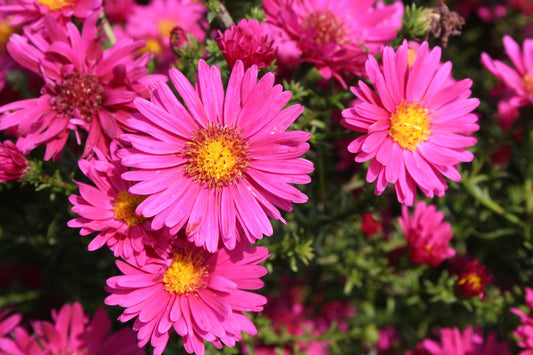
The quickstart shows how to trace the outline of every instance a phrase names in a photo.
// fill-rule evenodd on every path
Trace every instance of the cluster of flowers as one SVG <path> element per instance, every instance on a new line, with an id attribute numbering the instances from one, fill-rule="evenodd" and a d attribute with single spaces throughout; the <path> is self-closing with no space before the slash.
<path id="1" fill-rule="evenodd" d="M 471 79 L 457 81 L 451 76 L 452 63 L 441 63 L 441 47 L 405 41 L 396 50 L 388 45 L 402 25 L 403 4 L 399 1 L 387 6 L 375 1 L 263 0 L 266 22 L 243 20 L 218 35 L 217 42 L 231 71 L 225 88 L 220 68 L 199 60 L 195 85 L 180 70 L 169 68 L 175 59 L 172 49 L 184 45 L 191 36 L 204 41 L 207 9 L 200 2 L 156 0 L 145 6 L 128 1 L 107 2 L 105 9 L 100 0 L 58 1 L 4 0 L 0 8 L 12 29 L 19 25 L 23 32 L 10 35 L 2 71 L 17 64 L 43 80 L 39 97 L 12 101 L 0 107 L 0 130 L 16 138 L 16 145 L 6 140 L 0 148 L 1 181 L 20 178 L 29 167 L 24 157 L 39 146 L 45 146 L 44 160 L 58 160 L 72 136 L 83 149 L 78 167 L 92 183 L 76 182 L 80 195 L 71 195 L 72 211 L 79 215 L 67 224 L 84 235 L 93 235 L 89 251 L 107 246 L 117 258 L 116 265 L 123 274 L 108 279 L 106 304 L 124 307 L 120 322 L 133 320 L 139 347 L 151 344 L 156 355 L 164 352 L 172 329 L 182 337 L 186 352 L 204 354 L 204 339 L 218 347 L 236 345 L 243 332 L 254 335 L 257 329 L 243 312 L 261 312 L 268 299 L 251 291 L 262 288 L 266 268 L 258 265 L 269 257 L 267 248 L 252 245 L 258 240 L 273 234 L 271 219 L 285 222 L 280 210 L 291 211 L 293 203 L 305 203 L 308 197 L 292 184 L 310 184 L 313 164 L 302 157 L 308 150 L 311 133 L 289 129 L 305 109 L 299 104 L 287 106 L 292 94 L 282 89 L 273 73 L 258 74 L 276 59 L 280 75 L 304 62 L 312 63 L 323 78 L 336 80 L 344 89 L 353 78 L 365 78 L 350 89 L 357 99 L 342 112 L 342 126 L 362 134 L 347 146 L 357 163 L 368 162 L 367 182 L 376 182 L 375 193 L 380 196 L 391 183 L 404 210 L 399 222 L 405 232 L 411 261 L 435 266 L 456 254 L 449 244 L 453 236 L 450 224 L 443 221 L 445 215 L 423 201 L 416 204 L 418 188 L 428 198 L 443 197 L 448 187 L 446 180 L 459 181 L 458 163 L 472 161 L 474 155 L 466 149 L 476 144 L 478 98 L 471 98 Z M 15 342 L 6 338 L 0 348 L 25 352 L 28 346 L 56 350 L 63 346 L 71 350 L 87 349 L 91 353 L 107 353 L 98 346 L 116 347 L 131 334 L 123 331 L 106 338 L 109 322 L 100 310 L 88 327 L 79 303 L 52 314 L 56 323 L 34 323 L 35 336 L 15 327 L 18 316 L 7 317 L 0 327 L 0 337 L 15 329 Z M 524 41 L 524 54 L 509 36 L 503 42 L 516 70 L 484 55 L 481 63 L 504 83 L 506 119 L 513 119 L 519 107 L 533 103 L 533 40 Z M 462 333 L 457 329 L 442 330 L 442 347 L 429 340 L 421 345 L 429 354 L 445 353 L 451 337 L 471 346 L 500 347 L 491 336 L 484 346 L 477 331 L 469 327 Z M 462 268 L 457 285 L 466 296 L 481 296 L 490 277 L 476 259 Z M 525 325 L 517 331 L 524 338 L 532 338 L 530 318 L 518 312 Z M 157 64 L 156 74 L 148 74 L 147 64 L 154 59 Z M 125 353 L 137 353 L 129 345 L 120 348 Z M 406 207 L 416 205 L 412 219 Z M 102 12 L 110 23 L 98 21 Z M 526 339 L 519 346 L 533 348 Z M 71 332 L 85 335 L 76 339 Z"/>

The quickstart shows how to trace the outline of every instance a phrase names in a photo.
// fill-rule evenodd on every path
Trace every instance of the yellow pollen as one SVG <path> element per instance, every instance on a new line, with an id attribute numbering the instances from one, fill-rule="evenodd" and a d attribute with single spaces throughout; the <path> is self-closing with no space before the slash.
<path id="1" fill-rule="evenodd" d="M 184 153 L 188 160 L 185 171 L 197 181 L 208 186 L 217 188 L 231 184 L 241 177 L 243 172 L 247 167 L 249 161 L 246 142 L 241 139 L 239 134 L 235 128 L 224 127 L 220 126 L 208 126 L 208 129 L 201 129 L 194 134 L 190 142 L 188 142 Z"/>
<path id="2" fill-rule="evenodd" d="M 469 274 L 465 276 L 464 276 L 459 279 L 457 284 L 460 286 L 466 284 L 472 288 L 472 289 L 477 290 L 481 288 L 482 287 L 481 280 L 480 276 L 479 276 L 475 274 Z"/>
<path id="3" fill-rule="evenodd" d="M 5 19 L 0 19 L 0 52 L 2 53 L 6 53 L 6 46 L 8 41 L 11 34 L 15 32 L 14 28 L 10 25 L 10 19 L 8 18 L 3 18 Z"/>
<path id="4" fill-rule="evenodd" d="M 148 196 L 131 195 L 126 191 L 120 191 L 115 199 L 113 208 L 114 214 L 114 218 L 119 220 L 123 220 L 131 227 L 138 225 L 144 222 L 145 217 L 135 213 L 137 206 Z"/>
<path id="5" fill-rule="evenodd" d="M 163 282 L 166 290 L 170 293 L 180 294 L 197 291 L 199 288 L 204 286 L 203 281 L 208 272 L 207 267 L 203 265 L 204 261 L 203 257 L 199 255 L 193 255 L 192 252 L 184 255 L 177 253 L 173 255 L 173 261 L 163 277 Z"/>
<path id="6" fill-rule="evenodd" d="M 523 85 L 525 90 L 528 94 L 533 96 L 533 75 L 526 74 L 522 79 L 522 85 Z"/>
<path id="7" fill-rule="evenodd" d="M 75 2 L 75 0 L 38 0 L 39 4 L 47 6 L 49 9 L 53 11 L 61 9 L 66 7 L 73 6 Z"/>
<path id="8" fill-rule="evenodd" d="M 390 123 L 389 136 L 404 149 L 415 150 L 419 143 L 428 140 L 430 126 L 429 123 L 431 119 L 428 114 L 428 109 L 421 106 L 417 102 L 407 103 L 403 101 L 396 107 L 396 111 L 390 116 Z"/>
<path id="9" fill-rule="evenodd" d="M 408 48 L 408 64 L 409 68 L 411 68 L 415 61 L 417 57 L 417 52 L 416 50 L 412 48 Z"/>
<path id="10" fill-rule="evenodd" d="M 163 51 L 163 47 L 161 43 L 157 39 L 149 38 L 150 39 L 146 39 L 146 45 L 140 50 L 141 54 L 143 54 L 149 52 L 156 54 L 161 54 Z"/>
<path id="11" fill-rule="evenodd" d="M 166 38 L 169 39 L 172 31 L 177 25 L 175 21 L 167 20 L 163 20 L 158 23 L 158 27 L 159 33 L 162 38 Z"/>

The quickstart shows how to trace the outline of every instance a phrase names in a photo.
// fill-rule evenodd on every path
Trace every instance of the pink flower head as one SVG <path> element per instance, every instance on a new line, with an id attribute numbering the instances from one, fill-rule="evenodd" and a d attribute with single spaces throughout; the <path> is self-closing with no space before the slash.
<path id="1" fill-rule="evenodd" d="M 176 59 L 170 48 L 170 36 L 173 29 L 177 27 L 201 41 L 205 39 L 206 35 L 204 29 L 207 25 L 206 14 L 207 10 L 203 4 L 199 1 L 179 0 L 151 0 L 148 5 L 136 5 L 133 10 L 127 21 L 125 29 L 125 34 L 135 39 L 143 39 L 147 42 L 143 51 L 155 53 L 156 58 L 160 61 L 159 65 L 167 67 L 172 61 Z"/>
<path id="2" fill-rule="evenodd" d="M 29 25 L 33 29 L 37 29 L 43 25 L 43 17 L 47 14 L 56 18 L 59 22 L 64 23 L 68 22 L 74 16 L 80 19 L 85 19 L 93 14 L 97 14 L 102 11 L 102 0 L 13 0 L 4 5 L 0 6 L 0 11 L 5 14 L 13 16 L 11 23 L 13 25 Z"/>
<path id="3" fill-rule="evenodd" d="M 492 279 L 492 275 L 485 272 L 485 265 L 479 265 L 479 261 L 477 259 L 467 263 L 464 267 L 460 273 L 459 278 L 457 282 L 457 287 L 460 292 L 467 297 L 471 297 L 478 296 L 482 299 L 487 283 Z"/>
<path id="4" fill-rule="evenodd" d="M 420 201 L 416 206 L 412 218 L 410 215 L 407 206 L 402 205 L 402 216 L 398 218 L 401 227 L 407 240 L 409 255 L 412 262 L 419 264 L 428 264 L 432 266 L 437 266 L 444 260 L 449 258 L 455 255 L 455 250 L 448 245 L 453 236 L 453 234 L 450 223 L 443 221 L 444 217 L 444 213 L 436 210 L 436 206 L 432 205 L 426 205 L 425 201 Z"/>
<path id="5" fill-rule="evenodd" d="M 398 200 L 406 205 L 413 205 L 416 198 L 417 185 L 427 197 L 433 198 L 434 194 L 441 197 L 448 187 L 443 176 L 458 182 L 461 178 L 458 169 L 458 162 L 470 162 L 473 158 L 473 154 L 463 148 L 476 144 L 476 138 L 469 136 L 479 128 L 476 115 L 470 113 L 479 105 L 479 99 L 469 98 L 472 81 L 468 78 L 451 84 L 449 77 L 452 65 L 448 62 L 440 64 L 441 50 L 439 46 L 430 51 L 427 42 L 421 43 L 411 67 L 408 63 L 408 46 L 405 40 L 395 53 L 391 47 L 386 47 L 382 52 L 383 64 L 382 68 L 373 57 L 369 57 L 365 68 L 376 92 L 372 91 L 365 82 L 359 81 L 358 86 L 350 88 L 358 100 L 353 106 L 343 111 L 343 124 L 350 129 L 364 134 L 348 145 L 349 152 L 356 153 L 355 162 L 371 161 L 366 178 L 369 183 L 378 180 L 374 192 L 380 196 L 389 183 L 394 183 Z"/>
<path id="6" fill-rule="evenodd" d="M 522 324 L 517 327 L 513 334 L 519 339 L 518 346 L 524 349 L 519 355 L 529 355 L 533 353 L 533 317 L 527 315 L 518 309 L 516 308 L 511 308 L 511 312 L 519 316 L 521 320 Z M 525 287 L 526 294 L 525 299 L 530 309 L 530 313 L 533 312 L 533 289 Z"/>
<path id="7" fill-rule="evenodd" d="M 107 280 L 107 291 L 112 294 L 105 299 L 107 305 L 120 305 L 126 309 L 118 319 L 124 322 L 136 317 L 133 329 L 138 331 L 139 346 L 143 346 L 150 341 L 156 355 L 161 354 L 165 348 L 172 328 L 182 337 L 186 351 L 190 353 L 204 354 L 204 340 L 211 342 L 218 348 L 222 347 L 221 342 L 231 347 L 241 338 L 241 330 L 252 335 L 256 334 L 256 327 L 242 312 L 261 312 L 267 298 L 244 290 L 260 289 L 264 284 L 259 278 L 267 273 L 266 268 L 256 265 L 268 258 L 268 250 L 263 247 L 246 248 L 241 245 L 232 251 L 222 248 L 212 254 L 189 243 L 176 240 L 176 245 L 163 257 L 149 257 L 145 265 L 141 266 L 117 261 L 117 265 L 124 275 L 112 277 Z"/>
<path id="8" fill-rule="evenodd" d="M 97 158 L 79 161 L 80 170 L 97 186 L 93 186 L 76 181 L 81 195 L 69 195 L 69 201 L 73 204 L 72 211 L 82 216 L 68 221 L 68 226 L 74 228 L 81 228 L 80 235 L 87 235 L 95 232 L 99 232 L 88 246 L 88 250 L 93 251 L 106 244 L 114 253 L 115 257 L 120 257 L 127 261 L 134 257 L 137 264 L 143 265 L 146 260 L 146 250 L 147 246 L 159 248 L 166 244 L 160 232 L 153 232 L 150 227 L 150 220 L 135 213 L 135 209 L 146 196 L 128 194 L 128 189 L 132 184 L 122 179 L 121 174 L 128 170 L 120 164 L 120 160 L 115 154 L 116 145 L 113 145 L 109 157 L 105 157 L 97 150 Z"/>
<path id="9" fill-rule="evenodd" d="M 510 59 L 514 67 L 514 69 L 501 61 L 492 59 L 487 53 L 482 53 L 481 58 L 481 62 L 487 70 L 493 74 L 499 80 L 511 90 L 520 102 L 518 106 L 522 106 L 528 103 L 533 105 L 533 39 L 525 39 L 523 43 L 523 52 L 517 43 L 509 36 L 505 35 L 503 38 L 503 42 L 506 54 Z"/>
<path id="10" fill-rule="evenodd" d="M 17 180 L 21 178 L 28 167 L 27 161 L 25 157 L 15 144 L 10 141 L 0 142 L 0 183 L 11 180 Z"/>
<path id="11" fill-rule="evenodd" d="M 10 309 L 0 309 L 0 350 L 2 350 L 2 343 L 4 338 L 8 337 L 11 332 L 18 326 L 22 319 L 21 315 L 15 313 L 10 315 Z"/>
<path id="12" fill-rule="evenodd" d="M 0 130 L 16 126 L 20 137 L 16 145 L 26 154 L 40 144 L 46 144 L 45 160 L 58 157 L 66 143 L 70 130 L 74 130 L 79 145 L 81 140 L 78 129 L 88 132 L 83 155 L 87 156 L 92 148 L 96 147 L 105 153 L 108 149 L 109 142 L 119 134 L 129 130 L 124 122 L 135 110 L 131 101 L 138 96 L 148 97 L 149 85 L 156 80 L 163 80 L 164 76 L 147 76 L 146 64 L 150 59 L 148 55 L 132 60 L 133 53 L 143 46 L 143 42 L 125 38 L 106 50 L 101 48 L 101 41 L 96 24 L 99 15 L 96 13 L 85 20 L 81 34 L 71 21 L 64 26 L 49 16 L 45 16 L 45 27 L 35 34 L 26 29 L 25 36 L 13 34 L 8 44 L 8 51 L 15 60 L 28 69 L 41 75 L 45 81 L 45 86 L 41 89 L 42 95 L 38 98 L 17 101 L 0 107 Z"/>
<path id="13" fill-rule="evenodd" d="M 260 69 L 270 66 L 275 58 L 278 48 L 274 45 L 274 41 L 271 37 L 265 24 L 253 19 L 249 20 L 243 18 L 237 25 L 233 25 L 223 33 L 219 29 L 218 34 L 217 43 L 230 68 L 232 68 L 237 60 L 242 60 L 245 70 L 255 64 Z"/>
<path id="14" fill-rule="evenodd" d="M 376 0 L 353 1 L 349 0 L 263 0 L 267 21 L 283 32 L 283 36 L 292 41 L 301 53 L 302 60 L 313 63 L 324 78 L 328 79 L 334 77 L 345 86 L 342 75 L 348 73 L 359 75 L 364 74 L 364 64 L 369 54 L 374 55 L 379 53 L 381 47 L 396 37 L 397 31 L 401 26 L 401 18 L 403 14 L 403 6 L 400 1 L 388 6 L 375 6 Z M 283 55 L 284 46 L 279 49 Z"/>
<path id="15" fill-rule="evenodd" d="M 458 328 L 442 328 L 440 331 L 440 343 L 434 341 L 426 338 L 417 348 L 414 352 L 407 352 L 406 355 L 412 354 L 447 355 L 512 355 L 506 342 L 499 343 L 495 333 L 490 333 L 486 339 L 484 339 L 481 329 L 475 330 L 470 325 L 461 332 Z"/>
<path id="16" fill-rule="evenodd" d="M 299 157 L 308 150 L 311 133 L 299 131 L 284 132 L 304 110 L 299 104 L 284 109 L 290 98 L 290 92 L 282 91 L 281 85 L 274 85 L 274 74 L 268 73 L 257 82 L 258 69 L 255 65 L 245 71 L 241 60 L 234 65 L 225 94 L 218 66 L 208 66 L 202 59 L 199 63 L 196 87 L 195 89 L 181 72 L 173 68 L 169 72 L 171 81 L 185 105 L 181 104 L 166 83 L 158 83 L 150 101 L 139 99 L 134 101 L 141 114 L 128 121 L 129 126 L 146 134 L 126 134 L 121 137 L 134 147 L 121 152 L 123 164 L 134 169 L 122 175 L 126 180 L 140 181 L 129 189 L 131 194 L 149 195 L 137 208 L 137 213 L 153 218 L 152 227 L 156 229 L 168 226 L 173 234 L 185 226 L 188 239 L 212 252 L 218 249 L 220 240 L 228 249 L 233 249 L 238 241 L 247 240 L 252 243 L 274 231 L 268 217 L 284 221 L 276 206 L 290 212 L 292 203 L 307 202 L 307 197 L 289 183 L 305 184 L 311 181 L 307 174 L 313 171 L 313 163 Z"/>
<path id="17" fill-rule="evenodd" d="M 112 24 L 119 24 L 124 25 L 133 12 L 135 8 L 136 4 L 136 0 L 114 0 L 112 1 L 104 1 L 103 5 L 106 18 Z"/>

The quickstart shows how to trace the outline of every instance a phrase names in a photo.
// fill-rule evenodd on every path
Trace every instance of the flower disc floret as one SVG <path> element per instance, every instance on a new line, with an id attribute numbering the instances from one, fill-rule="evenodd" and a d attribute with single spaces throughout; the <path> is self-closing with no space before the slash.
<path id="1" fill-rule="evenodd" d="M 205 286 L 204 282 L 208 272 L 207 267 L 203 265 L 205 261 L 202 255 L 195 255 L 192 253 L 185 254 L 179 253 L 175 253 L 172 259 L 172 263 L 163 276 L 164 287 L 169 293 L 182 294 L 196 291 L 201 287 Z"/>
<path id="2" fill-rule="evenodd" d="M 331 10 L 326 8 L 306 14 L 302 22 L 302 27 L 305 29 L 312 28 L 315 32 L 314 40 L 318 45 L 322 45 L 331 41 L 333 41 L 341 45 L 349 42 L 347 35 L 347 27 L 342 20 L 335 15 Z"/>
<path id="3" fill-rule="evenodd" d="M 130 195 L 127 191 L 119 191 L 114 201 L 113 208 L 114 218 L 119 220 L 123 220 L 131 227 L 136 226 L 143 223 L 146 219 L 144 216 L 136 214 L 135 211 L 137 207 L 147 196 Z"/>
<path id="4" fill-rule="evenodd" d="M 404 149 L 415 150 L 419 143 L 428 140 L 427 136 L 430 135 L 430 127 L 429 123 L 431 119 L 428 114 L 428 109 L 421 106 L 417 103 L 407 103 L 403 101 L 396 107 L 395 112 L 391 115 L 390 122 L 389 136 Z"/>
<path id="5" fill-rule="evenodd" d="M 73 6 L 75 2 L 75 0 L 36 0 L 39 4 L 47 6 L 50 10 L 55 11 L 66 7 Z"/>

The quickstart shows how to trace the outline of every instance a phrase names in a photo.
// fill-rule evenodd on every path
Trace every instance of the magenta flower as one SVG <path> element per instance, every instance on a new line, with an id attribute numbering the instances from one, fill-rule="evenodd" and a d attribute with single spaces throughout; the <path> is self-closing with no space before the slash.
<path id="1" fill-rule="evenodd" d="M 444 213 L 436 210 L 436 206 L 432 205 L 426 205 L 425 201 L 420 201 L 415 208 L 413 216 L 410 215 L 407 206 L 402 205 L 402 216 L 398 218 L 400 225 L 407 240 L 409 256 L 412 262 L 419 264 L 427 264 L 433 266 L 439 265 L 442 261 L 455 255 L 455 250 L 448 245 L 453 236 L 453 234 L 450 223 L 444 221 Z"/>
<path id="2" fill-rule="evenodd" d="M 268 250 L 263 247 L 242 248 L 242 244 L 237 248 L 231 251 L 222 248 L 212 254 L 183 241 L 177 239 L 175 246 L 163 257 L 149 257 L 145 265 L 141 266 L 117 261 L 116 265 L 125 274 L 107 279 L 107 291 L 112 294 L 105 299 L 107 305 L 119 305 L 126 308 L 118 320 L 125 322 L 137 317 L 133 326 L 138 333 L 139 346 L 143 346 L 150 341 L 156 355 L 161 354 L 165 348 L 172 328 L 182 337 L 186 351 L 190 353 L 204 354 L 204 340 L 211 342 L 218 348 L 222 348 L 222 343 L 231 347 L 241 338 L 241 330 L 252 335 L 256 334 L 256 327 L 242 312 L 260 312 L 266 302 L 266 297 L 243 290 L 254 290 L 262 287 L 263 283 L 259 278 L 267 273 L 266 268 L 256 265 L 268 258 Z"/>
<path id="3" fill-rule="evenodd" d="M 29 25 L 33 29 L 37 29 L 43 25 L 43 18 L 46 13 L 56 18 L 59 22 L 66 23 L 74 16 L 80 19 L 85 19 L 92 14 L 101 12 L 102 8 L 102 0 L 14 0 L 0 6 L 0 10 L 3 14 L 13 16 L 11 24 L 15 26 L 22 25 Z"/>
<path id="4" fill-rule="evenodd" d="M 394 184 L 398 201 L 412 206 L 416 198 L 417 185 L 427 197 L 443 196 L 447 186 L 443 176 L 458 182 L 461 178 L 458 170 L 458 162 L 470 162 L 473 158 L 473 154 L 463 148 L 476 144 L 476 138 L 469 136 L 479 128 L 476 115 L 470 113 L 479 105 L 479 99 L 469 98 L 472 81 L 467 78 L 452 84 L 448 78 L 452 66 L 450 62 L 440 64 L 441 49 L 437 47 L 430 51 L 426 41 L 419 47 L 411 67 L 408 63 L 408 45 L 405 41 L 396 52 L 389 46 L 383 50 L 383 67 L 371 56 L 366 64 L 366 71 L 376 91 L 372 91 L 363 81 L 359 81 L 358 87 L 351 88 L 358 100 L 353 106 L 343 111 L 343 124 L 350 129 L 364 134 L 348 145 L 349 152 L 356 153 L 355 162 L 371 161 L 366 178 L 368 182 L 376 182 L 375 193 L 380 195 L 390 183 Z"/>
<path id="5" fill-rule="evenodd" d="M 484 339 L 481 329 L 474 330 L 470 325 L 461 332 L 458 328 L 442 328 L 440 331 L 440 343 L 434 341 L 426 338 L 422 343 L 419 344 L 414 352 L 407 352 L 406 355 L 424 354 L 435 355 L 511 355 L 507 342 L 498 342 L 497 338 L 495 333 L 491 333 Z"/>
<path id="6" fill-rule="evenodd" d="M 24 174 L 28 166 L 27 160 L 20 150 L 16 146 L 15 144 L 10 141 L 0 142 L 0 183 L 11 180 L 17 180 L 21 178 Z"/>
<path id="7" fill-rule="evenodd" d="M 242 60 L 245 70 L 255 64 L 260 69 L 270 66 L 275 58 L 277 53 L 277 49 L 265 24 L 253 19 L 249 20 L 243 18 L 237 25 L 233 25 L 223 33 L 219 29 L 218 34 L 217 43 L 230 68 L 232 68 L 237 60 Z"/>
<path id="8" fill-rule="evenodd" d="M 82 216 L 68 221 L 68 226 L 74 228 L 81 228 L 80 235 L 86 235 L 96 232 L 98 233 L 88 245 L 88 250 L 93 251 L 106 244 L 114 253 L 115 257 L 120 257 L 127 261 L 134 257 L 136 264 L 143 265 L 146 260 L 146 247 L 165 248 L 165 240 L 162 236 L 162 231 L 153 232 L 150 227 L 150 220 L 135 213 L 135 209 L 146 196 L 134 195 L 129 194 L 128 189 L 132 184 L 122 179 L 121 174 L 128 170 L 120 164 L 119 158 L 115 156 L 116 145 L 112 145 L 109 157 L 105 157 L 97 150 L 97 158 L 79 161 L 80 170 L 97 186 L 93 186 L 76 181 L 81 195 L 69 195 L 69 201 L 73 204 L 72 211 Z"/>
<path id="9" fill-rule="evenodd" d="M 107 152 L 109 142 L 123 132 L 130 131 L 125 122 L 135 110 L 131 101 L 138 96 L 148 97 L 149 87 L 154 81 L 163 80 L 163 76 L 147 76 L 146 64 L 151 58 L 147 55 L 133 60 L 132 55 L 143 46 L 143 42 L 125 38 L 106 50 L 102 49 L 101 39 L 96 24 L 98 13 L 85 20 L 81 34 L 70 21 L 64 26 L 60 24 L 49 15 L 45 16 L 45 27 L 36 34 L 26 28 L 25 37 L 13 33 L 8 44 L 8 50 L 11 56 L 24 67 L 42 76 L 46 84 L 41 90 L 42 94 L 39 98 L 16 101 L 0 107 L 0 130 L 16 127 L 19 137 L 16 145 L 26 154 L 40 144 L 46 144 L 45 160 L 58 157 L 66 143 L 70 130 L 74 131 L 79 145 L 81 141 L 79 129 L 87 133 L 83 155 L 87 156 L 93 147 L 97 147 L 103 152 Z"/>
<path id="10" fill-rule="evenodd" d="M 469 262 L 464 266 L 459 275 L 457 283 L 457 288 L 464 296 L 469 297 L 479 296 L 481 300 L 487 284 L 493 276 L 485 271 L 485 265 L 479 265 L 479 260 L 476 259 Z"/>
<path id="11" fill-rule="evenodd" d="M 185 105 L 181 104 L 166 84 L 158 83 L 150 101 L 139 99 L 134 101 L 141 115 L 128 121 L 129 126 L 147 134 L 128 134 L 121 136 L 134 147 L 121 151 L 122 164 L 135 169 L 122 175 L 125 179 L 139 182 L 129 189 L 130 193 L 149 196 L 137 206 L 136 212 L 147 217 L 153 217 L 152 228 L 157 229 L 168 226 L 173 234 L 185 226 L 188 239 L 212 252 L 218 249 L 220 240 L 228 249 L 233 249 L 238 241 L 245 240 L 252 242 L 274 232 L 268 217 L 284 221 L 276 206 L 290 212 L 292 203 L 304 203 L 308 198 L 290 183 L 304 184 L 311 181 L 307 174 L 313 171 L 312 163 L 299 157 L 308 150 L 310 133 L 299 131 L 284 132 L 304 109 L 298 104 L 284 109 L 292 94 L 282 91 L 281 85 L 274 85 L 274 74 L 268 73 L 257 82 L 258 71 L 256 65 L 245 71 L 242 62 L 238 61 L 232 71 L 226 92 L 223 88 L 219 68 L 200 61 L 196 90 L 177 69 L 170 69 L 170 78 Z"/>
<path id="12" fill-rule="evenodd" d="M 512 68 L 501 61 L 492 59 L 488 54 L 482 53 L 481 58 L 481 62 L 485 67 L 489 71 L 505 85 L 514 92 L 514 94 L 519 100 L 518 106 L 522 106 L 528 103 L 533 105 L 533 39 L 525 39 L 523 43 L 523 52 L 518 44 L 509 36 L 505 35 L 503 38 L 503 42 L 506 54 L 510 59 L 515 68 Z"/>
<path id="13" fill-rule="evenodd" d="M 521 320 L 522 324 L 517 327 L 513 334 L 519 339 L 518 346 L 524 349 L 518 355 L 529 355 L 533 354 L 533 317 L 527 315 L 518 309 L 516 308 L 511 308 L 511 312 L 519 316 Z M 533 289 L 525 287 L 525 299 L 530 309 L 530 313 L 533 312 Z"/>
<path id="14" fill-rule="evenodd" d="M 12 312 L 8 309 L 0 309 L 0 350 L 2 350 L 1 344 L 3 343 L 4 339 L 8 337 L 11 332 L 18 326 L 22 318 L 20 314 L 9 314 Z"/>
<path id="15" fill-rule="evenodd" d="M 332 76 L 345 86 L 343 75 L 349 73 L 357 75 L 364 75 L 364 64 L 369 54 L 374 55 L 379 53 L 381 47 L 396 37 L 397 31 L 401 26 L 401 19 L 403 15 L 403 6 L 400 1 L 388 6 L 375 6 L 376 0 L 355 1 L 345 0 L 264 0 L 263 4 L 267 21 L 283 32 L 282 36 L 291 40 L 299 50 L 302 60 L 313 63 L 324 78 L 328 79 Z M 282 57 L 285 46 L 280 47 Z"/>

